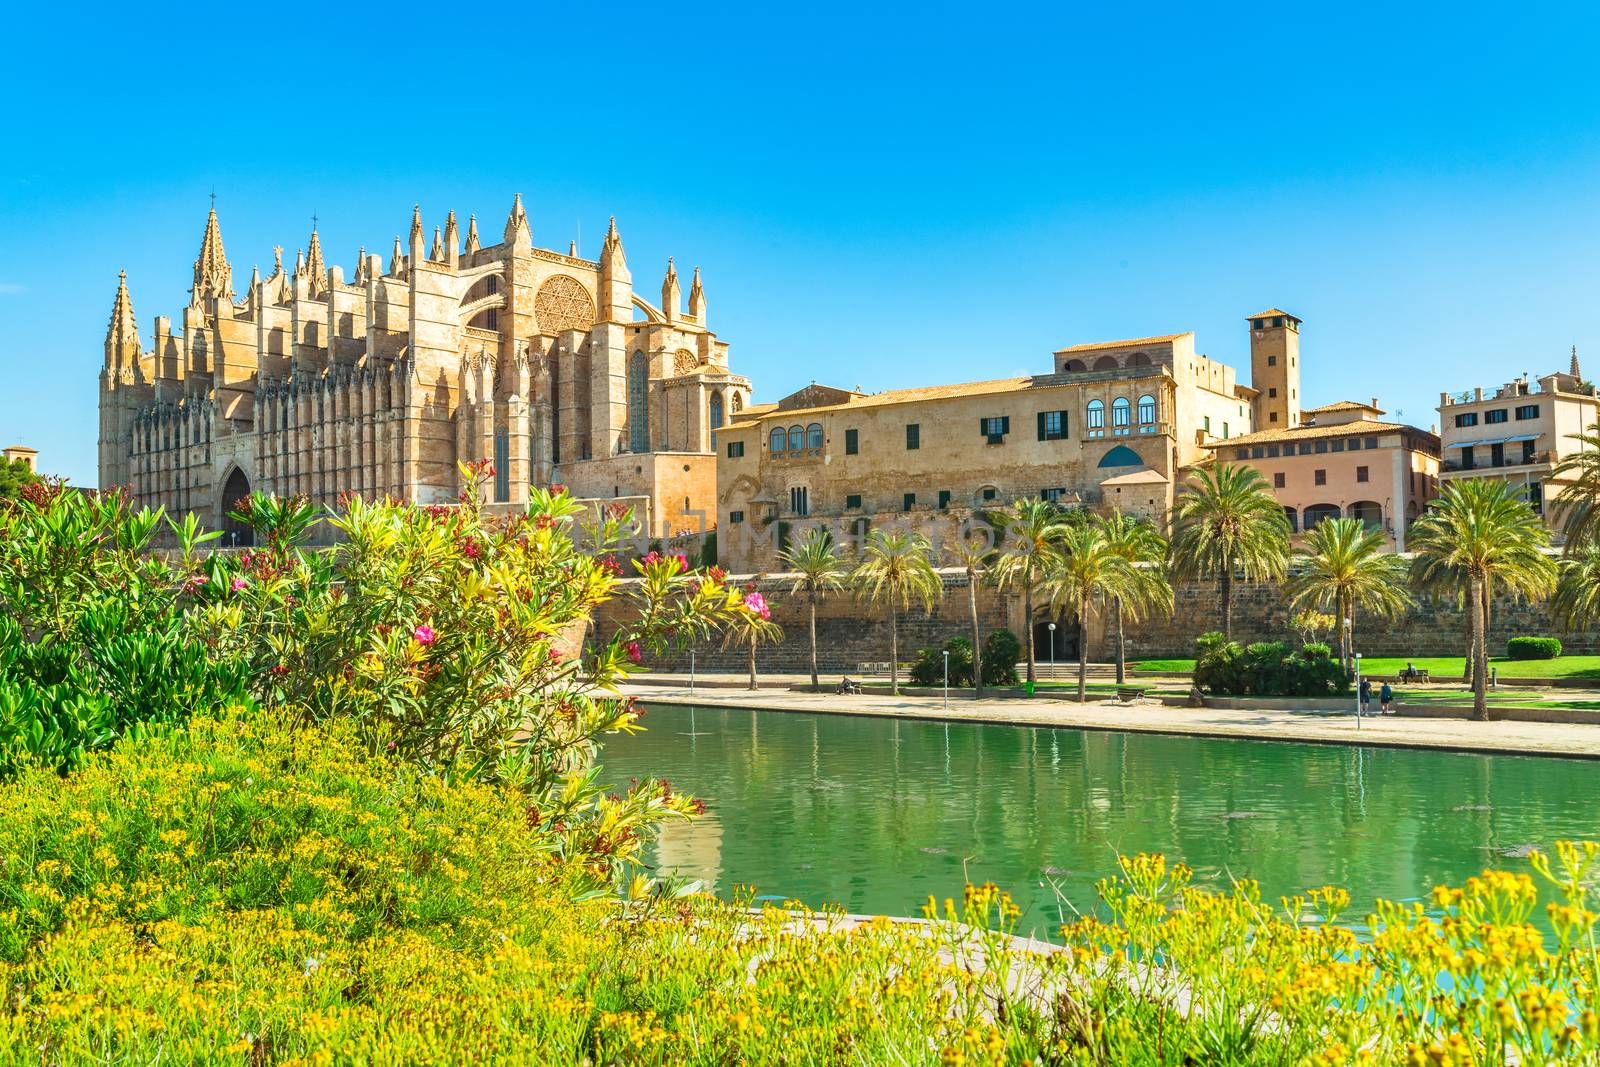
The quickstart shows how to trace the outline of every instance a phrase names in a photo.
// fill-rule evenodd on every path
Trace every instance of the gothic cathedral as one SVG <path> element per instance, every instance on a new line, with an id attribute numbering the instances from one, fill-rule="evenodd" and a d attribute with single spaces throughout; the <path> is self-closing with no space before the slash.
<path id="1" fill-rule="evenodd" d="M 140 341 L 124 274 L 119 283 L 106 339 L 100 387 L 100 480 L 103 487 L 124 486 L 143 504 L 196 513 L 218 527 L 236 500 L 254 490 L 333 503 L 343 493 L 444 504 L 458 498 L 458 463 L 489 459 L 495 472 L 482 488 L 488 502 L 519 506 L 531 487 L 564 483 L 576 497 L 630 502 L 650 536 L 697 531 L 716 522 L 714 432 L 749 403 L 750 380 L 729 372 L 727 345 L 708 329 L 705 293 L 696 267 L 684 310 L 678 274 L 669 258 L 658 307 L 635 293 L 614 218 L 597 261 L 535 247 L 521 197 L 516 197 L 499 243 L 481 247 L 475 219 L 469 219 L 464 246 L 453 211 L 425 249 L 421 209 L 414 210 L 407 244 L 397 236 L 388 263 L 362 249 L 348 282 L 341 267 L 325 265 L 317 230 L 288 270 L 279 251 L 268 278 L 254 270 L 242 301 L 237 300 L 214 206 L 208 217 L 180 333 L 158 316 L 150 348 Z"/>

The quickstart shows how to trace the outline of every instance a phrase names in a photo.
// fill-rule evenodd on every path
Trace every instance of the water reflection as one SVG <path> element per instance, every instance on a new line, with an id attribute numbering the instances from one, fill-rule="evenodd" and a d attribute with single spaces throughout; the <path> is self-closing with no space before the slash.
<path id="1" fill-rule="evenodd" d="M 1547 847 L 1559 837 L 1599 837 L 1596 767 L 1583 761 L 1280 744 L 727 710 L 651 708 L 645 733 L 607 742 L 604 759 L 612 781 L 653 773 L 708 800 L 707 817 L 668 829 L 659 847 L 659 864 L 728 894 L 735 884 L 754 884 L 762 893 L 865 912 L 913 913 L 927 896 L 959 895 L 964 879 L 996 881 L 1023 901 L 1037 930 L 1054 925 L 1063 910 L 1093 906 L 1095 881 L 1110 869 L 1116 852 L 1161 851 L 1196 868 L 1198 880 L 1221 888 L 1234 878 L 1258 878 L 1267 897 L 1329 883 L 1348 886 L 1360 908 L 1378 896 L 1408 899 L 1435 882 L 1460 879 L 1487 866 L 1518 866 L 1528 846 Z"/>

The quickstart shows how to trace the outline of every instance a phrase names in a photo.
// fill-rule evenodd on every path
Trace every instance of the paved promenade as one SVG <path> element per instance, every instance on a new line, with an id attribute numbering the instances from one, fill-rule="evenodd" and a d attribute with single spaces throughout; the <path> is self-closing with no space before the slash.
<path id="1" fill-rule="evenodd" d="M 1525 722 L 1475 722 L 1467 720 L 1394 716 L 1363 719 L 1359 730 L 1353 713 L 1255 709 L 1244 711 L 1166 706 L 1152 703 L 1077 702 L 1051 697 L 975 701 L 952 693 L 947 711 L 940 698 L 880 695 L 841 696 L 790 691 L 788 686 L 802 679 L 785 676 L 764 681 L 760 691 L 699 684 L 691 693 L 686 676 L 668 675 L 656 679 L 662 683 L 625 686 L 625 692 L 647 703 L 746 708 L 818 714 L 851 714 L 914 719 L 1060 727 L 1212 737 L 1418 748 L 1600 759 L 1600 726 Z M 700 679 L 726 683 L 728 675 Z"/>

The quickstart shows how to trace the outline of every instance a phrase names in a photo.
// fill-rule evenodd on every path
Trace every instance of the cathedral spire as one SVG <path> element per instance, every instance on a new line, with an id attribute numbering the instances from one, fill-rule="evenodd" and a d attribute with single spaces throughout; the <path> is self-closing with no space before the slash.
<path id="1" fill-rule="evenodd" d="M 327 277 L 318 231 L 314 222 L 310 238 L 307 256 L 306 269 L 309 279 L 311 295 L 316 296 L 325 290 Z"/>
<path id="2" fill-rule="evenodd" d="M 409 235 L 408 248 L 410 262 L 413 267 L 423 259 L 423 227 L 419 203 L 414 208 Z"/>
<path id="3" fill-rule="evenodd" d="M 611 216 L 608 230 L 604 239 L 600 263 L 603 268 L 615 272 L 626 272 L 626 263 L 624 250 L 616 224 L 615 216 Z"/>
<path id="4" fill-rule="evenodd" d="M 681 289 L 672 257 L 669 257 L 665 276 L 662 287 L 662 313 L 670 323 L 679 317 L 681 297 Z"/>
<path id="5" fill-rule="evenodd" d="M 404 267 L 404 261 L 400 236 L 396 235 L 394 241 L 388 272 L 391 276 L 399 277 Z"/>
<path id="6" fill-rule="evenodd" d="M 431 249 L 429 259 L 436 262 L 443 260 L 443 246 L 440 228 L 436 225 Z"/>
<path id="7" fill-rule="evenodd" d="M 456 218 L 453 209 L 447 213 L 444 235 L 444 260 L 452 266 L 456 266 L 459 261 L 460 240 Z"/>
<path id="8" fill-rule="evenodd" d="M 516 193 L 514 198 L 514 202 L 508 216 L 503 236 L 506 243 L 511 244 L 515 248 L 531 248 L 531 232 L 520 193 Z"/>
<path id="9" fill-rule="evenodd" d="M 216 212 L 213 202 L 207 221 L 199 254 L 195 262 L 191 304 L 198 307 L 204 299 L 233 299 L 231 284 L 231 269 L 225 255 Z"/>
<path id="10" fill-rule="evenodd" d="M 1582 379 L 1576 345 L 1573 345 L 1571 351 L 1570 376 L 1581 381 Z"/>
<path id="11" fill-rule="evenodd" d="M 706 311 L 705 296 L 698 266 L 694 270 L 688 302 L 688 312 L 699 325 L 704 326 Z"/>
<path id="12" fill-rule="evenodd" d="M 355 274 L 355 284 L 364 284 L 368 278 L 368 258 L 364 246 L 359 246 Z"/>
<path id="13" fill-rule="evenodd" d="M 304 276 L 306 269 L 305 253 L 303 249 L 297 249 L 293 278 L 298 279 Z"/>
<path id="14" fill-rule="evenodd" d="M 472 255 L 478 252 L 480 248 L 479 238 L 476 225 L 475 214 L 469 215 L 469 222 L 466 240 L 466 254 Z"/>
<path id="15" fill-rule="evenodd" d="M 127 289 L 125 271 L 119 271 L 119 281 L 105 341 L 106 363 L 107 368 L 117 367 L 124 352 L 130 348 L 137 354 L 139 346 L 138 332 L 130 297 Z"/>
<path id="16" fill-rule="evenodd" d="M 569 244 L 569 251 L 568 255 L 573 258 L 577 258 L 576 242 L 574 238 Z"/>

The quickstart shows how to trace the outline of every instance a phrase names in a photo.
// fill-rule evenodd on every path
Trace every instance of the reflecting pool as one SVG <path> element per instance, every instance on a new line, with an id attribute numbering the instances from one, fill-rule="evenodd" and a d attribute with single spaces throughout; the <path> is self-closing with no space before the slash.
<path id="1" fill-rule="evenodd" d="M 612 782 L 653 773 L 708 801 L 705 818 L 668 828 L 655 856 L 664 869 L 701 880 L 725 897 L 738 885 L 753 885 L 760 894 L 867 913 L 915 914 L 928 894 L 959 896 L 964 881 L 995 881 L 1027 907 L 1023 925 L 1044 933 L 1073 908 L 1093 906 L 1095 882 L 1112 869 L 1116 852 L 1159 851 L 1194 866 L 1198 883 L 1224 888 L 1231 878 L 1256 878 L 1266 897 L 1331 883 L 1350 889 L 1357 918 L 1375 898 L 1412 899 L 1434 883 L 1459 880 L 1488 866 L 1523 869 L 1526 850 L 1565 838 L 1600 838 L 1600 765 L 1588 761 L 1205 739 L 1059 729 L 915 722 L 860 717 L 655 706 L 644 716 L 645 733 L 608 740 L 602 758 Z"/>

